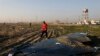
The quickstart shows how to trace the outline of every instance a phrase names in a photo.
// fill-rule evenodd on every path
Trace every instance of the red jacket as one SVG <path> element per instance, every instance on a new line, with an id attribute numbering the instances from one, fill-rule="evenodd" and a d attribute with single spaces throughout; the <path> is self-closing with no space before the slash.
<path id="1" fill-rule="evenodd" d="M 41 27 L 42 32 L 43 31 L 46 31 L 47 29 L 47 24 L 45 23 L 46 24 L 43 23 Z"/>

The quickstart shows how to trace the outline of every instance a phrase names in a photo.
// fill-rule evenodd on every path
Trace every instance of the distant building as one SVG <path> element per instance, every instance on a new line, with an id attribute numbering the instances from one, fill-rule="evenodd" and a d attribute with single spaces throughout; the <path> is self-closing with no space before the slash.
<path id="1" fill-rule="evenodd" d="M 100 20 L 96 21 L 95 21 L 97 25 L 100 25 Z"/>
<path id="2" fill-rule="evenodd" d="M 99 20 L 95 21 L 97 20 L 90 20 L 86 21 L 88 20 L 85 20 L 77 22 L 78 25 L 83 25 L 81 24 L 90 25 L 88 24 L 95 25 L 100 25 L 100 21 Z"/>
<path id="3" fill-rule="evenodd" d="M 89 23 L 89 21 L 88 21 L 85 19 L 84 18 L 83 24 L 84 24 L 88 25 Z"/>
<path id="4" fill-rule="evenodd" d="M 91 20 L 91 24 L 95 24 L 97 23 L 93 20 Z"/>

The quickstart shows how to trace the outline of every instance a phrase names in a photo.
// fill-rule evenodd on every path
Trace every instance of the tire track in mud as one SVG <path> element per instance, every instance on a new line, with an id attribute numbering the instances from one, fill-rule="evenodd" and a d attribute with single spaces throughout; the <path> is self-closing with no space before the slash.
<path id="1" fill-rule="evenodd" d="M 32 32 L 31 29 L 26 29 L 28 30 L 25 29 L 23 30 L 22 30 L 19 32 L 15 32 L 15 35 L 10 37 L 8 37 L 1 41 L 0 42 L 1 43 L 10 39 L 16 38 L 17 37 L 21 37 L 21 36 L 26 34 Z"/>
<path id="2" fill-rule="evenodd" d="M 33 36 L 34 36 L 40 32 L 36 31 L 36 32 L 29 33 L 24 35 L 20 37 L 19 36 L 17 40 L 19 41 L 16 41 L 7 45 L 7 40 L 5 44 L 6 44 L 2 49 L 1 47 L 0 53 L 2 54 L 7 52 L 7 50 L 9 50 L 14 47 L 18 45 L 22 44 Z M 15 37 L 15 39 L 16 39 L 16 38 Z M 13 40 L 14 40 L 14 39 L 13 38 Z"/>

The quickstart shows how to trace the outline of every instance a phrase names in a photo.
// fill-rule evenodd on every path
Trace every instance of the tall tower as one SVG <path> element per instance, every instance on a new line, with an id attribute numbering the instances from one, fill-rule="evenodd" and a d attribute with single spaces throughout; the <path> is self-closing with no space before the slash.
<path id="1" fill-rule="evenodd" d="M 86 8 L 84 9 L 83 10 L 83 23 L 85 24 L 89 24 L 88 21 L 89 17 L 88 16 L 88 9 Z"/>

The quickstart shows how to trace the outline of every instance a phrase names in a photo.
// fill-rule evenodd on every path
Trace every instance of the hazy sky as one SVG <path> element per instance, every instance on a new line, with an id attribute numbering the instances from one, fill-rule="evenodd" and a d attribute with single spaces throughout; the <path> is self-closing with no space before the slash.
<path id="1" fill-rule="evenodd" d="M 82 17 L 82 11 L 84 8 L 88 8 L 89 10 L 89 17 L 92 18 L 100 18 L 100 0 L 0 0 L 0 22 L 20 22 L 22 21 L 27 22 L 42 21 L 44 20 L 49 21 L 59 20 L 66 21 L 75 21 L 79 20 L 80 17 Z"/>

